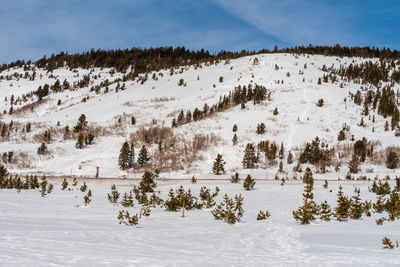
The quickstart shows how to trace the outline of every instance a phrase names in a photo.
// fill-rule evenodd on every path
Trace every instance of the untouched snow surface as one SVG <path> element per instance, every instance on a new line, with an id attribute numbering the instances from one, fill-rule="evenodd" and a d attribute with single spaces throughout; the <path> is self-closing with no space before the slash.
<path id="1" fill-rule="evenodd" d="M 87 207 L 82 207 L 82 193 L 77 188 L 73 191 L 61 191 L 57 184 L 54 192 L 42 199 L 38 191 L 23 191 L 19 193 L 13 190 L 0 190 L 0 266 L 290 266 L 397 266 L 400 261 L 400 249 L 382 250 L 381 239 L 387 235 L 392 241 L 400 239 L 400 221 L 386 222 L 381 226 L 377 226 L 374 219 L 383 215 L 375 214 L 357 221 L 337 222 L 317 222 L 306 226 L 298 224 L 290 214 L 301 203 L 303 184 L 296 182 L 288 182 L 284 187 L 276 183 L 258 181 L 253 191 L 244 191 L 241 184 L 229 184 L 223 181 L 205 185 L 214 189 L 216 185 L 221 189 L 217 203 L 225 192 L 231 196 L 240 193 L 244 196 L 244 216 L 241 223 L 230 225 L 213 219 L 210 210 L 186 211 L 185 218 L 181 218 L 181 213 L 166 212 L 161 208 L 152 209 L 150 217 L 143 217 L 137 226 L 131 227 L 118 224 L 117 216 L 121 206 L 115 207 L 106 200 L 109 187 L 89 183 L 89 187 L 93 192 L 93 202 Z M 317 203 L 327 198 L 331 206 L 335 205 L 338 182 L 330 182 L 329 189 L 323 189 L 321 183 L 316 183 L 314 192 Z M 376 196 L 367 190 L 368 182 L 343 182 L 345 194 L 352 196 L 355 185 L 361 188 L 361 196 L 363 200 L 375 200 Z M 164 199 L 170 187 L 178 187 L 177 183 L 160 182 L 157 190 L 161 190 L 161 194 Z M 266 221 L 256 221 L 258 210 L 269 210 L 272 216 Z M 183 184 L 186 188 L 190 187 L 196 196 L 202 184 Z M 135 207 L 127 209 L 132 213 L 139 212 L 140 206 L 135 202 Z M 119 192 L 129 191 L 132 187 L 121 186 Z"/>

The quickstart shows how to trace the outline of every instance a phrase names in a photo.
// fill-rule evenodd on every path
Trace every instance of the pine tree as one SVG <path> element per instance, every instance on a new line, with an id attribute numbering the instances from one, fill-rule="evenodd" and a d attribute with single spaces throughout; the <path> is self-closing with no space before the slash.
<path id="1" fill-rule="evenodd" d="M 395 151 L 391 151 L 387 154 L 386 163 L 387 168 L 391 169 L 395 169 L 399 167 L 399 158 L 396 152 Z"/>
<path id="2" fill-rule="evenodd" d="M 337 206 L 335 209 L 335 217 L 336 217 L 338 221 L 342 221 L 348 218 L 349 215 L 350 203 L 349 199 L 343 193 L 342 189 L 343 189 L 341 185 L 340 184 L 339 189 L 337 195 L 338 199 L 337 200 Z"/>
<path id="3" fill-rule="evenodd" d="M 243 197 L 240 195 L 235 195 L 235 200 L 229 198 L 227 194 L 225 194 L 223 198 L 223 202 L 220 203 L 212 212 L 213 215 L 216 220 L 223 220 L 229 224 L 233 224 L 240 221 L 242 217 L 244 212 L 243 209 Z"/>
<path id="4" fill-rule="evenodd" d="M 76 148 L 81 149 L 83 148 L 84 144 L 84 136 L 81 132 L 78 137 L 78 139 L 75 145 Z"/>
<path id="5" fill-rule="evenodd" d="M 293 217 L 302 224 L 309 224 L 316 219 L 315 217 L 319 212 L 319 208 L 317 204 L 313 201 L 314 196 L 312 190 L 313 192 L 313 187 L 312 183 L 307 183 L 305 186 L 303 196 L 303 206 L 298 207 L 297 211 L 293 211 Z"/>
<path id="6" fill-rule="evenodd" d="M 283 165 L 282 161 L 280 161 L 279 166 L 278 172 L 279 171 L 281 173 L 285 172 L 284 171 L 283 169 Z"/>
<path id="7" fill-rule="evenodd" d="M 391 221 L 395 221 L 393 220 L 400 218 L 400 193 L 399 193 L 395 190 L 393 190 L 390 194 L 388 199 L 386 199 L 383 205 L 384 210 L 387 211 L 389 218 L 387 218 Z"/>
<path id="8" fill-rule="evenodd" d="M 338 135 L 338 139 L 337 137 L 338 141 L 342 141 L 345 140 L 345 134 L 343 130 L 340 130 L 339 134 Z"/>
<path id="9" fill-rule="evenodd" d="M 272 215 L 268 212 L 270 211 L 265 211 L 265 212 L 261 210 L 260 210 L 257 216 L 257 220 L 265 220 L 271 216 Z"/>
<path id="10" fill-rule="evenodd" d="M 131 216 L 128 211 L 122 210 L 123 211 L 119 211 L 118 220 L 119 220 L 119 224 L 123 224 L 129 226 L 133 226 L 137 225 L 139 221 L 138 214 L 133 215 Z"/>
<path id="11" fill-rule="evenodd" d="M 244 180 L 243 185 L 244 189 L 248 191 L 253 189 L 256 182 L 255 181 L 250 175 L 247 175 L 246 179 Z"/>
<path id="12" fill-rule="evenodd" d="M 324 180 L 324 183 L 323 188 L 326 189 L 328 188 L 328 181 L 326 180 Z"/>
<path id="13" fill-rule="evenodd" d="M 320 204 L 320 219 L 326 221 L 330 221 L 331 219 L 332 213 L 331 208 L 326 199 L 325 201 Z"/>
<path id="14" fill-rule="evenodd" d="M 147 148 L 143 145 L 138 155 L 138 159 L 137 160 L 138 164 L 142 167 L 148 163 L 150 159 L 149 153 Z"/>
<path id="15" fill-rule="evenodd" d="M 225 163 L 223 159 L 221 154 L 217 154 L 217 156 L 213 164 L 212 170 L 215 175 L 220 175 L 220 174 L 225 172 L 225 171 L 224 167 Z"/>
<path id="16" fill-rule="evenodd" d="M 200 199 L 202 202 L 201 206 L 206 208 L 210 208 L 214 206 L 215 204 L 214 198 L 218 196 L 219 192 L 220 191 L 218 187 L 215 188 L 215 192 L 213 193 L 210 192 L 210 189 L 209 189 L 204 186 L 202 187 L 201 187 L 199 195 Z"/>
<path id="17" fill-rule="evenodd" d="M 352 197 L 350 202 L 349 215 L 351 219 L 359 220 L 362 216 L 363 210 L 363 203 L 361 202 L 360 193 L 360 189 L 356 187 L 355 187 L 354 191 L 355 193 Z"/>
<path id="18" fill-rule="evenodd" d="M 279 159 L 284 159 L 284 147 L 282 142 L 281 145 L 279 153 Z"/>
<path id="19" fill-rule="evenodd" d="M 290 164 L 292 164 L 294 160 L 293 159 L 293 155 L 290 150 L 288 153 L 287 163 Z"/>
<path id="20" fill-rule="evenodd" d="M 231 176 L 231 180 L 230 178 L 231 183 L 238 183 L 240 180 L 239 173 L 236 172 L 235 174 Z"/>
<path id="21" fill-rule="evenodd" d="M 308 167 L 307 167 L 304 174 L 302 179 L 303 181 L 303 183 L 309 183 L 313 185 L 314 181 L 313 175 L 311 169 Z"/>
<path id="22" fill-rule="evenodd" d="M 125 192 L 121 201 L 121 205 L 124 207 L 133 207 L 134 205 L 132 191 L 130 191 L 129 194 L 126 192 Z"/>
<path id="23" fill-rule="evenodd" d="M 86 192 L 87 188 L 86 182 L 85 181 L 81 187 L 80 188 L 81 193 L 82 192 Z"/>
<path id="24" fill-rule="evenodd" d="M 351 161 L 349 161 L 348 166 L 350 173 L 356 173 L 354 174 L 358 173 L 359 169 L 359 161 L 356 155 L 353 154 Z"/>
<path id="25" fill-rule="evenodd" d="M 254 168 L 257 161 L 253 144 L 249 143 L 246 146 L 245 152 L 244 155 L 242 162 L 244 168 Z"/>
<path id="26" fill-rule="evenodd" d="M 155 177 L 156 177 L 154 173 L 147 171 L 145 171 L 145 172 L 143 175 L 139 185 L 139 189 L 143 192 L 154 192 L 154 187 L 155 189 L 157 185 L 155 181 L 154 182 Z"/>
<path id="27" fill-rule="evenodd" d="M 134 116 L 132 116 L 131 119 L 131 125 L 135 125 L 136 124 L 136 120 Z"/>
<path id="28" fill-rule="evenodd" d="M 86 116 L 83 114 L 81 114 L 75 127 L 74 126 L 74 130 L 76 133 L 81 131 L 85 129 L 88 123 L 86 120 Z"/>
<path id="29" fill-rule="evenodd" d="M 238 127 L 235 123 L 232 130 L 233 132 L 237 132 L 238 128 Z"/>
<path id="30" fill-rule="evenodd" d="M 382 239 L 383 249 L 393 249 L 394 247 L 393 243 L 391 241 L 388 237 L 385 237 Z"/>
<path id="31" fill-rule="evenodd" d="M 68 125 L 64 128 L 64 132 L 63 139 L 66 140 L 70 138 L 70 130 Z"/>
<path id="32" fill-rule="evenodd" d="M 193 177 L 192 175 L 191 182 L 193 184 L 197 183 L 197 180 L 194 175 Z"/>
<path id="33" fill-rule="evenodd" d="M 92 193 L 90 189 L 89 189 L 87 194 L 83 197 L 84 201 L 84 205 L 86 206 L 92 201 L 91 196 L 92 198 Z"/>
<path id="34" fill-rule="evenodd" d="M 44 143 L 43 142 L 39 148 L 38 147 L 37 154 L 42 155 L 46 154 L 48 153 L 48 149 L 46 144 Z"/>
<path id="35" fill-rule="evenodd" d="M 50 183 L 48 186 L 47 190 L 47 194 L 51 194 L 54 188 L 54 185 Z"/>
<path id="36" fill-rule="evenodd" d="M 108 198 L 109 202 L 115 204 L 113 205 L 117 205 L 118 199 L 119 201 L 120 194 L 117 189 L 116 185 L 114 183 L 111 187 L 111 192 L 112 193 L 108 194 Z"/>
<path id="37" fill-rule="evenodd" d="M 235 146 L 238 142 L 237 134 L 235 133 L 232 139 L 233 146 L 234 144 Z"/>
<path id="38" fill-rule="evenodd" d="M 64 178 L 62 185 L 62 188 L 60 189 L 64 190 L 68 187 L 68 183 L 66 179 Z"/>
<path id="39" fill-rule="evenodd" d="M 40 189 L 41 197 L 45 197 L 45 196 L 47 193 L 47 189 L 48 183 L 45 177 L 44 178 L 43 176 L 42 181 L 40 184 Z"/>
<path id="40" fill-rule="evenodd" d="M 120 150 L 118 161 L 118 164 L 121 170 L 125 170 L 129 168 L 130 168 L 131 155 L 131 151 L 128 142 L 124 142 Z"/>

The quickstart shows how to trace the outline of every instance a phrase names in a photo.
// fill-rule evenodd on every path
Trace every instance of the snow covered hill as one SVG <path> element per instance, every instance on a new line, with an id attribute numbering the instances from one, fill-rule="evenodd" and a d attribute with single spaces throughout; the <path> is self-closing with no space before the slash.
<path id="1" fill-rule="evenodd" d="M 345 154 L 355 141 L 364 138 L 374 143 L 374 155 L 360 166 L 362 173 L 371 176 L 397 173 L 385 167 L 385 149 L 400 144 L 392 129 L 385 131 L 385 123 L 391 120 L 371 110 L 368 116 L 361 116 L 363 107 L 352 102 L 350 95 L 368 87 L 351 81 L 339 79 L 335 82 L 317 82 L 327 72 L 322 70 L 324 65 L 337 67 L 369 61 L 377 62 L 378 59 L 328 57 L 319 55 L 278 54 L 260 54 L 217 63 L 175 68 L 172 76 L 170 69 L 144 74 L 134 81 L 115 80 L 122 78 L 123 74 L 111 69 L 77 69 L 59 68 L 51 72 L 38 68 L 27 70 L 23 68 L 11 68 L 0 73 L 5 78 L 0 81 L 0 105 L 4 111 L 0 121 L 7 126 L 12 120 L 13 126 L 0 141 L 0 152 L 13 152 L 12 161 L 2 160 L 10 172 L 23 174 L 42 173 L 51 176 L 73 176 L 94 177 L 98 166 L 101 177 L 140 177 L 144 169 L 136 167 L 128 170 L 120 170 L 118 163 L 119 150 L 126 140 L 134 140 L 136 154 L 144 143 L 134 137 L 139 129 L 160 126 L 171 127 L 172 120 L 177 117 L 180 111 L 192 111 L 196 108 L 203 109 L 204 103 L 211 107 L 237 86 L 260 85 L 267 87 L 268 98 L 255 106 L 250 100 L 244 107 L 236 105 L 200 120 L 184 124 L 171 129 L 177 141 L 173 144 L 181 149 L 197 136 L 202 135 L 206 147 L 201 149 L 190 159 L 179 159 L 181 166 L 166 166 L 161 172 L 161 178 L 189 178 L 193 175 L 200 178 L 226 178 L 235 172 L 250 173 L 257 178 L 275 178 L 281 159 L 284 171 L 279 175 L 291 178 L 299 155 L 306 142 L 310 142 L 317 136 L 330 147 L 337 147 L 335 154 L 338 159 L 327 168 L 328 176 L 333 179 L 345 176 L 348 171 L 347 163 L 350 159 L 349 153 L 340 159 L 338 153 Z M 268 162 L 262 152 L 256 169 L 244 169 L 242 165 L 243 153 L 248 142 L 256 145 L 262 140 L 274 141 L 280 147 L 282 143 L 285 151 L 283 158 Z M 72 130 L 81 114 L 85 114 L 91 131 L 95 136 L 94 143 L 81 149 L 75 147 L 78 135 L 71 132 L 71 138 L 64 138 L 65 126 Z M 70 88 L 57 92 L 53 90 L 39 102 L 31 92 L 46 84 L 53 85 L 57 80 L 69 82 Z M 217 176 L 212 174 L 212 164 L 218 152 L 226 162 L 225 175 Z M 155 164 L 158 143 L 144 144 L 150 148 L 151 164 Z M 47 143 L 49 153 L 39 156 L 37 151 L 42 142 Z M 338 143 L 338 134 L 347 124 L 346 140 Z M 238 128 L 237 133 L 238 145 L 231 144 L 234 133 L 231 128 L 236 124 Z M 267 126 L 264 134 L 256 134 L 256 128 L 261 122 Z M 89 82 L 82 87 L 71 88 L 80 81 L 85 80 L 86 75 Z M 286 164 L 289 150 L 295 157 L 294 163 Z M 52 134 L 49 140 L 43 141 L 45 130 Z M 29 78 L 35 71 L 35 79 L 23 78 L 27 71 Z M 316 106 L 319 99 L 323 99 L 323 106 Z M 131 122 L 132 115 L 137 122 L 134 126 Z M 29 122 L 31 130 L 27 133 L 26 126 Z M 399 84 L 394 84 L 394 90 L 399 90 Z M 360 117 L 365 124 L 360 126 Z M 106 80 L 111 82 L 104 86 Z"/>

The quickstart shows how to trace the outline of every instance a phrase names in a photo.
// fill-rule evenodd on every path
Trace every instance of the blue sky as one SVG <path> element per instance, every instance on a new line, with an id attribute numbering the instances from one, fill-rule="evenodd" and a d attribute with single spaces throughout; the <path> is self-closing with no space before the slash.
<path id="1" fill-rule="evenodd" d="M 61 51 L 80 52 L 95 48 L 108 49 L 137 47 L 184 46 L 191 49 L 205 48 L 212 52 L 222 50 L 256 50 L 264 48 L 273 48 L 275 44 L 281 47 L 314 44 L 332 44 L 387 47 L 400 50 L 400 1 L 396 0 L 376 1 L 372 0 L 339 0 L 335 1 L 315 0 L 196 0 L 68 0 L 5 0 L 0 4 L 0 64 L 19 59 L 35 59 Z"/>

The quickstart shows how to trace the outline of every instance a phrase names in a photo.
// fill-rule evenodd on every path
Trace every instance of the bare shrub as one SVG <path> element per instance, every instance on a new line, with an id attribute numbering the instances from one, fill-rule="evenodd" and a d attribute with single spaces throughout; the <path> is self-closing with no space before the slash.
<path id="1" fill-rule="evenodd" d="M 134 143 L 138 143 L 139 142 L 143 144 L 158 144 L 159 142 L 163 142 L 169 138 L 173 137 L 173 132 L 171 128 L 169 127 L 152 126 L 148 128 L 146 128 L 142 126 L 136 132 L 131 134 L 130 136 L 130 140 Z"/>
<path id="2" fill-rule="evenodd" d="M 19 117 L 21 117 L 29 113 L 33 110 L 40 105 L 47 103 L 50 100 L 46 98 L 47 99 L 43 99 L 40 101 L 36 101 L 25 105 L 18 109 L 14 110 L 13 115 Z"/>

